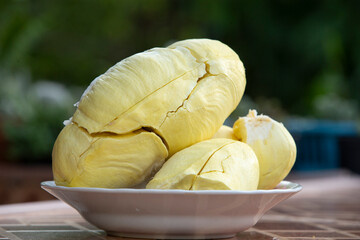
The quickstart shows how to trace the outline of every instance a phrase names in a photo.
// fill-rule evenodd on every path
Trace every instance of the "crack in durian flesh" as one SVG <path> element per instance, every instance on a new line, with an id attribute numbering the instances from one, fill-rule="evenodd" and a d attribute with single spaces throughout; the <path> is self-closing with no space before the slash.
<path id="1" fill-rule="evenodd" d="M 233 144 L 232 142 L 229 143 L 227 143 L 218 148 L 211 154 L 203 165 L 201 169 L 199 171 L 194 177 L 189 189 L 190 190 L 192 190 L 193 186 L 195 183 L 199 175 L 200 176 L 202 174 L 208 173 L 206 172 L 202 173 L 203 170 L 208 163 L 215 154 L 222 149 L 227 146 Z M 231 156 L 228 156 L 224 159 L 221 160 L 224 161 L 224 160 L 229 158 Z M 222 172 L 224 173 L 224 167 Z M 212 171 L 214 172 L 216 172 L 217 171 Z M 223 166 L 222 163 L 221 165 Z M 210 172 L 211 172 L 211 171 L 207 171 Z"/>
<path id="2" fill-rule="evenodd" d="M 217 172 L 220 173 L 225 173 L 224 162 L 225 161 L 232 157 L 233 156 L 229 155 L 225 157 L 226 158 L 221 159 L 221 166 L 222 170 L 212 170 L 204 172 L 202 172 L 198 175 L 202 175 L 204 174 Z"/>
<path id="3" fill-rule="evenodd" d="M 66 128 L 73 128 L 88 139 L 88 143 L 85 149 L 78 153 L 75 158 L 77 161 L 72 162 L 75 164 L 72 169 L 75 169 L 76 174 L 70 174 L 72 175 L 66 174 L 64 175 L 61 171 L 57 172 L 60 178 L 57 178 L 57 184 L 65 186 L 71 185 L 75 177 L 80 179 L 85 170 L 84 166 L 87 159 L 86 155 L 92 150 L 95 144 L 99 141 L 109 138 L 119 138 L 117 137 L 126 138 L 127 136 L 132 137 L 145 132 L 153 134 L 159 138 L 164 146 L 168 146 L 167 145 L 166 141 L 160 136 L 155 132 L 157 131 L 147 127 L 140 128 L 125 134 L 117 134 L 110 132 L 104 132 L 94 133 L 90 134 L 85 128 L 79 126 L 75 123 L 72 123 L 66 126 Z M 163 164 L 159 165 L 153 166 L 153 171 L 156 167 L 158 169 Z"/>
<path id="4" fill-rule="evenodd" d="M 188 95 L 182 102 L 175 110 L 171 110 L 167 112 L 165 117 L 161 123 L 158 128 L 161 128 L 165 121 L 169 118 L 171 114 L 175 114 L 177 112 L 182 108 L 186 109 L 184 105 L 185 105 L 185 102 L 189 100 L 192 95 L 195 91 L 197 87 L 199 82 L 204 79 L 210 76 L 216 76 L 215 74 L 211 74 L 210 71 L 210 67 L 207 62 L 207 61 L 204 62 L 205 66 L 205 71 L 206 71 L 204 75 L 198 78 L 198 79 L 196 82 L 196 84 Z"/>
<path id="5" fill-rule="evenodd" d="M 114 124 L 114 123 L 124 115 L 128 113 L 131 109 L 134 109 L 145 100 L 148 98 L 150 98 L 159 91 L 169 85 L 185 76 L 187 74 L 196 70 L 198 69 L 196 68 L 193 69 L 188 71 L 175 78 L 162 86 L 141 99 L 133 105 L 118 116 L 117 115 L 114 119 L 103 126 L 103 129 Z"/>
<path id="6" fill-rule="evenodd" d="M 138 129 L 132 131 L 128 133 L 122 134 L 118 134 L 111 132 L 107 132 L 89 133 L 84 127 L 80 127 L 75 123 L 74 123 L 79 129 L 83 131 L 90 136 L 94 138 L 93 139 L 90 144 L 88 148 L 79 155 L 79 158 L 87 152 L 91 147 L 91 145 L 100 139 L 106 137 L 126 136 L 127 135 L 138 134 L 142 132 L 146 132 L 153 133 L 158 137 L 160 138 L 166 148 L 168 149 L 168 145 L 166 141 L 161 135 L 157 133 L 157 130 L 152 128 L 153 127 L 145 127 L 145 126 Z"/>
<path id="7" fill-rule="evenodd" d="M 131 181 L 126 185 L 122 185 L 118 186 L 113 184 L 124 184 L 123 182 L 117 183 L 111 180 L 109 184 L 104 186 L 107 187 L 130 187 L 135 184 L 135 185 L 140 183 L 156 170 L 160 168 L 168 154 L 165 141 L 149 128 L 142 128 L 126 134 L 117 134 L 104 132 L 100 133 L 90 134 L 84 128 L 79 127 L 75 124 L 72 124 L 65 127 L 75 128 L 69 131 L 75 131 L 84 136 L 88 141 L 81 141 L 86 144 L 84 149 L 75 156 L 76 161 L 73 161 L 73 165 L 68 167 L 72 168 L 76 174 L 69 174 L 69 171 L 65 171 L 65 173 L 59 172 L 59 176 L 56 180 L 58 184 L 66 186 L 91 186 L 83 176 L 90 174 L 88 166 L 90 162 L 94 163 L 97 151 L 93 149 L 103 149 L 101 146 L 107 145 L 108 141 L 123 141 L 127 139 L 131 141 L 136 145 L 133 139 L 141 140 L 145 139 L 144 146 L 148 146 L 146 143 L 151 139 L 158 140 L 151 143 L 157 146 L 153 148 L 160 150 L 153 153 L 158 157 L 148 159 L 153 159 L 152 164 L 148 165 L 149 161 L 143 161 L 142 167 L 138 167 L 127 161 L 119 161 L 115 158 L 111 157 L 106 160 L 90 165 L 96 166 L 97 172 L 100 168 L 106 171 L 113 171 L 108 169 L 115 167 L 115 162 L 119 163 L 122 169 L 129 171 L 134 171 L 134 174 L 131 174 L 132 178 L 125 181 Z M 131 154 L 137 153 L 131 150 L 130 150 Z M 108 149 L 105 148 L 105 157 Z M 95 185 L 91 187 L 104 187 Z M 101 184 L 101 182 L 97 182 L 96 184 Z M 103 158 L 99 155 L 100 160 Z M 140 146 L 143 145 L 139 141 Z M 115 152 L 114 156 L 118 156 Z M 136 178 L 133 176 L 140 176 Z"/>
<path id="8" fill-rule="evenodd" d="M 204 65 L 205 71 L 205 73 L 196 80 L 196 83 L 192 88 L 190 92 L 183 100 L 180 105 L 177 106 L 176 109 L 167 111 L 164 118 L 161 123 L 156 126 L 151 126 L 152 129 L 156 130 L 157 133 L 160 134 L 160 130 L 159 130 L 167 119 L 169 118 L 171 114 L 175 114 L 178 110 L 182 108 L 187 109 L 184 107 L 186 100 L 187 102 L 193 93 L 194 93 L 198 86 L 198 84 L 201 80 L 205 79 L 210 76 L 217 76 L 220 74 L 212 74 L 210 71 L 210 66 L 207 61 L 202 62 L 198 59 L 197 59 L 192 50 L 188 49 L 189 48 L 183 47 L 188 50 L 193 57 L 194 57 L 196 62 L 200 64 L 195 68 L 184 73 L 178 77 L 177 77 L 161 87 L 157 89 L 148 95 L 143 98 L 135 104 L 118 116 L 108 123 L 104 125 L 103 129 L 114 124 L 116 121 L 133 109 L 135 109 L 145 100 L 151 97 L 162 89 L 173 83 L 175 81 L 180 80 L 189 73 L 198 70 L 199 65 Z M 133 129 L 129 130 L 127 131 L 133 131 Z"/>

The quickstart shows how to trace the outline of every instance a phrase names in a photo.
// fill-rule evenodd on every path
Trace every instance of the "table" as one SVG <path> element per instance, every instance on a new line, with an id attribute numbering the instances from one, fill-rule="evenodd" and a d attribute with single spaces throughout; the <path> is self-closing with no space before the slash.
<path id="1" fill-rule="evenodd" d="M 335 239 L 360 239 L 360 177 L 346 173 L 331 173 L 324 176 L 320 176 L 308 178 L 290 179 L 303 185 L 303 191 L 275 207 L 263 216 L 261 220 L 252 228 L 239 234 L 232 239 Z M 26 240 L 57 239 L 85 239 L 89 240 L 106 239 L 126 239 L 108 236 L 105 232 L 89 224 L 74 210 L 65 204 L 57 200 L 28 203 L 0 205 L 0 239 Z"/>

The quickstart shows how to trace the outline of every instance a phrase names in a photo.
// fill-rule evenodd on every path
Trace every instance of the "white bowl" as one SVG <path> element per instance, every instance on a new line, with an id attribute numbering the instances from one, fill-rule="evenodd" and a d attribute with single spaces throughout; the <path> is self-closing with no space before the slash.
<path id="1" fill-rule="evenodd" d="M 264 213 L 280 202 L 288 198 L 302 189 L 299 184 L 283 181 L 273 190 L 240 191 L 224 190 L 204 190 L 200 191 L 133 189 L 113 189 L 70 187 L 57 186 L 53 181 L 41 182 L 42 188 L 74 208 L 89 222 L 111 235 L 140 238 L 163 238 L 181 239 L 190 238 L 194 239 L 217 238 L 228 238 L 255 225 Z"/>

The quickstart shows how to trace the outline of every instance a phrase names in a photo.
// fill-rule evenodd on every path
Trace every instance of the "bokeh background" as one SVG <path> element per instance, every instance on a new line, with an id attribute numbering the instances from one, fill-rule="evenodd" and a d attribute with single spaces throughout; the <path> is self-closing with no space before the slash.
<path id="1" fill-rule="evenodd" d="M 63 126 L 63 121 L 71 116 L 75 109 L 74 104 L 91 81 L 117 62 L 131 55 L 153 47 L 164 47 L 175 41 L 191 38 L 208 38 L 217 39 L 227 44 L 238 53 L 246 68 L 247 82 L 245 95 L 239 106 L 226 122 L 229 126 L 240 116 L 245 115 L 250 107 L 283 122 L 288 127 L 297 142 L 298 156 L 294 171 L 309 171 L 344 168 L 359 172 L 360 152 L 359 128 L 360 116 L 360 1 L 311 1 L 257 0 L 253 1 L 231 0 L 211 0 L 181 1 L 177 0 L 69 1 L 5 1 L 0 2 L 0 203 L 39 200 L 48 197 L 46 193 L 40 193 L 39 181 L 51 179 L 51 150 L 56 137 Z M 30 189 L 27 193 L 18 189 Z"/>

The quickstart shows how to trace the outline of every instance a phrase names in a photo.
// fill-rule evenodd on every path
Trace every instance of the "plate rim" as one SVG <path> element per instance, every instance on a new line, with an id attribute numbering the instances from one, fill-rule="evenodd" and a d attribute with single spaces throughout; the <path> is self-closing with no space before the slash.
<path id="1" fill-rule="evenodd" d="M 152 194 L 178 194 L 185 195 L 183 194 L 192 195 L 248 195 L 265 194 L 296 193 L 302 190 L 303 187 L 300 184 L 289 181 L 281 181 L 278 186 L 282 187 L 283 186 L 287 188 L 279 188 L 267 190 L 250 190 L 246 191 L 236 190 L 194 190 L 168 189 L 146 189 L 124 188 L 118 188 L 114 189 L 108 188 L 100 188 L 96 187 L 92 188 L 88 187 L 73 187 L 59 186 L 54 183 L 56 182 L 52 180 L 41 182 L 41 187 L 46 190 L 47 189 L 60 190 L 67 191 L 99 193 L 121 193 Z"/>

